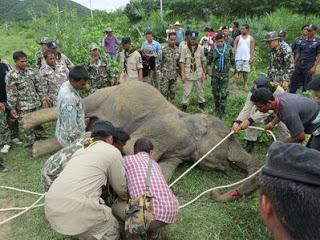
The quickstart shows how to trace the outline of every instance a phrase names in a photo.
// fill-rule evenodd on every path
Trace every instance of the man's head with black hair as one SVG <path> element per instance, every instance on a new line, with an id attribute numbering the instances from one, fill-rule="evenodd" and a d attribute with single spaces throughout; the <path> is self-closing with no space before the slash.
<path id="1" fill-rule="evenodd" d="M 72 68 L 69 73 L 69 80 L 72 86 L 77 90 L 84 90 L 88 88 L 88 84 L 89 76 L 87 71 L 84 67 L 80 66 L 76 66 Z"/>
<path id="2" fill-rule="evenodd" d="M 45 59 L 47 64 L 52 67 L 54 67 L 56 64 L 57 55 L 57 51 L 53 49 L 49 49 L 45 50 L 43 54 L 44 58 Z"/>
<path id="3" fill-rule="evenodd" d="M 141 138 L 137 140 L 134 145 L 134 154 L 136 154 L 140 152 L 145 152 L 149 154 L 151 154 L 151 153 L 154 148 L 154 147 L 151 141 L 145 138 Z"/>
<path id="4" fill-rule="evenodd" d="M 274 110 L 275 106 L 275 97 L 274 97 L 272 92 L 267 88 L 262 87 L 264 88 L 259 88 L 257 89 L 253 92 L 250 100 L 254 103 L 259 111 L 265 113 L 269 111 L 270 110 Z"/>
<path id="5" fill-rule="evenodd" d="M 120 128 L 115 128 L 115 134 L 113 138 L 113 145 L 117 148 L 118 148 L 120 152 L 124 155 L 123 152 L 123 148 L 126 144 L 129 139 L 130 141 L 130 135 L 126 132 Z"/>
<path id="6" fill-rule="evenodd" d="M 19 70 L 25 70 L 27 66 L 28 61 L 27 59 L 27 55 L 22 51 L 17 51 L 13 53 L 13 60 L 15 61 L 16 67 Z"/>
<path id="7" fill-rule="evenodd" d="M 153 39 L 154 39 L 153 32 L 150 30 L 149 30 L 145 32 L 145 36 L 148 43 L 152 43 Z"/>
<path id="8" fill-rule="evenodd" d="M 233 28 L 239 28 L 239 22 L 238 21 L 234 21 L 233 24 Z"/>
<path id="9" fill-rule="evenodd" d="M 91 136 L 94 140 L 101 140 L 106 142 L 110 144 L 112 144 L 114 143 L 114 139 L 113 138 L 115 135 L 115 129 L 111 123 L 107 121 L 99 120 L 98 120 L 94 122 L 92 131 Z"/>
<path id="10" fill-rule="evenodd" d="M 243 35 L 247 35 L 249 31 L 249 25 L 247 24 L 242 24 L 241 29 L 241 34 Z"/>

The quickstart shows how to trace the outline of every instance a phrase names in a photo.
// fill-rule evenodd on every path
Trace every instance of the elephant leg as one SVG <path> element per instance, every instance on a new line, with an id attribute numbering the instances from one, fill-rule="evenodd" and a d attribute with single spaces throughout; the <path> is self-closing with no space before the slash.
<path id="1" fill-rule="evenodd" d="M 37 158 L 38 157 L 55 152 L 61 149 L 62 147 L 56 139 L 57 138 L 52 138 L 46 140 L 36 141 L 33 145 L 32 149 L 32 153 L 33 157 Z"/>
<path id="2" fill-rule="evenodd" d="M 172 178 L 173 173 L 178 166 L 183 162 L 181 159 L 175 158 L 168 158 L 170 159 L 161 160 L 159 163 L 160 166 L 165 179 L 167 183 L 169 183 L 171 176 Z"/>
<path id="3" fill-rule="evenodd" d="M 235 188 L 221 195 L 218 190 L 213 191 L 211 196 L 214 200 L 222 202 L 226 202 L 235 200 L 239 198 L 244 195 L 248 195 L 249 194 L 258 188 L 259 184 L 260 173 L 259 173 L 246 181 Z M 244 151 L 238 143 L 234 141 L 234 143 L 231 143 L 229 148 L 228 159 L 232 164 L 246 171 L 250 175 L 257 171 L 259 168 L 258 164 L 254 161 L 252 159 L 251 155 Z"/>

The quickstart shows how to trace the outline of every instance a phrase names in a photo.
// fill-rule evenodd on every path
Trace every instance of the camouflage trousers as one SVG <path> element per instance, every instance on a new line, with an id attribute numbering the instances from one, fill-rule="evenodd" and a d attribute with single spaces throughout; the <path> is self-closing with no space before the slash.
<path id="1" fill-rule="evenodd" d="M 177 79 L 162 79 L 164 80 L 160 81 L 160 90 L 164 97 L 172 103 L 173 103 L 175 99 L 176 89 L 176 85 Z"/>
<path id="2" fill-rule="evenodd" d="M 0 112 L 0 146 L 7 144 L 10 144 L 11 140 L 11 132 L 9 128 L 8 121 L 8 116 L 6 111 L 2 111 L 4 112 Z"/>
<path id="3" fill-rule="evenodd" d="M 225 114 L 225 111 L 227 103 L 227 97 L 229 93 L 228 87 L 229 81 L 229 76 L 226 72 L 226 74 L 219 74 L 215 73 L 213 77 L 211 82 L 212 88 L 213 98 L 214 96 L 215 111 L 216 115 L 220 118 L 223 118 Z"/>
<path id="4" fill-rule="evenodd" d="M 34 109 L 32 110 L 23 110 L 25 111 L 20 110 L 16 113 L 18 113 L 18 121 L 19 127 L 18 125 L 19 133 L 19 139 L 23 141 L 25 146 L 27 147 L 31 147 L 36 140 L 41 138 L 43 134 L 43 130 L 42 126 L 38 126 L 35 128 L 28 131 L 25 131 L 22 126 L 22 119 L 25 114 L 36 111 L 38 109 Z"/>

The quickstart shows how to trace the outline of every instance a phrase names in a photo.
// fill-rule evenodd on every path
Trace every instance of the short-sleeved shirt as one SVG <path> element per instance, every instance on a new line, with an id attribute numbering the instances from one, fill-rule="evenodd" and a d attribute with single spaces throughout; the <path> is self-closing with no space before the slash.
<path id="1" fill-rule="evenodd" d="M 298 52 L 300 53 L 299 62 L 303 64 L 314 64 L 314 63 L 316 60 L 317 55 L 320 54 L 320 38 L 318 37 L 317 37 L 312 40 L 310 40 L 306 38 L 302 39 L 301 43 L 298 47 Z"/>
<path id="2" fill-rule="evenodd" d="M 74 141 L 81 137 L 85 132 L 85 116 L 84 109 L 81 97 L 78 91 L 74 88 L 72 86 L 69 81 L 65 81 L 67 82 L 63 83 L 59 91 L 57 101 L 58 112 L 58 116 L 56 128 L 55 135 L 59 143 L 63 146 L 67 146 Z"/>
<path id="3" fill-rule="evenodd" d="M 179 28 L 175 30 L 176 34 L 176 41 L 179 45 L 184 39 L 185 37 L 185 30 L 183 28 Z"/>
<path id="4" fill-rule="evenodd" d="M 103 40 L 104 47 L 106 48 L 108 54 L 109 53 L 113 54 L 117 53 L 117 49 L 119 44 L 119 41 L 115 38 L 117 37 L 111 36 L 113 37 L 105 36 Z"/>
<path id="5" fill-rule="evenodd" d="M 161 47 L 160 43 L 154 40 L 153 40 L 151 44 L 149 43 L 147 42 L 149 41 L 144 41 L 141 47 L 141 51 L 142 50 L 148 45 L 151 45 L 153 49 L 157 56 L 158 54 L 158 57 L 161 53 Z"/>
<path id="6" fill-rule="evenodd" d="M 166 182 L 161 171 L 161 169 L 157 162 L 152 159 L 151 185 L 149 189 L 152 198 L 153 214 L 153 220 L 155 220 L 167 223 L 175 223 L 177 215 L 179 203 Z M 145 189 L 145 183 L 147 174 L 147 170 L 149 159 L 149 155 L 145 152 L 141 152 L 137 154 L 124 157 L 124 166 L 126 174 L 126 179 L 130 198 L 136 198 L 140 196 L 144 193 Z"/>
<path id="7" fill-rule="evenodd" d="M 291 135 L 291 136 L 295 136 L 303 132 L 310 134 L 314 132 L 320 125 L 320 118 L 318 122 L 315 120 L 319 114 L 320 106 L 309 98 L 297 94 L 283 93 L 279 93 L 276 98 L 279 100 L 279 109 L 275 111 L 280 120 L 286 125 Z"/>
<path id="8" fill-rule="evenodd" d="M 199 80 L 204 73 L 202 66 L 202 63 L 206 61 L 206 58 L 204 52 L 204 48 L 198 44 L 197 48 L 196 46 L 192 47 L 187 45 L 182 48 L 180 59 L 179 63 L 184 63 L 185 65 L 185 73 L 187 80 Z M 192 64 L 192 59 L 194 54 L 194 64 Z M 196 70 L 193 66 L 191 65 L 195 65 Z"/>
<path id="9" fill-rule="evenodd" d="M 130 53 L 123 51 L 120 55 L 120 64 L 121 68 L 125 70 L 126 80 L 139 80 L 139 77 L 138 70 L 143 68 L 142 62 L 142 58 L 139 52 L 138 51 L 134 51 Z"/>

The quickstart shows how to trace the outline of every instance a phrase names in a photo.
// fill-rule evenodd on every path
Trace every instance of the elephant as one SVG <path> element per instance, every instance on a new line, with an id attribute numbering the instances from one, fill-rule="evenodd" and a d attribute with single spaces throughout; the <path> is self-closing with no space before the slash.
<path id="1" fill-rule="evenodd" d="M 132 154 L 135 141 L 142 137 L 150 139 L 154 146 L 154 151 L 151 157 L 158 162 L 162 170 L 166 180 L 169 181 L 175 169 L 183 162 L 195 162 L 206 153 L 230 132 L 224 125 L 221 120 L 213 116 L 201 113 L 197 114 L 189 114 L 181 111 L 175 106 L 167 101 L 157 89 L 145 83 L 138 81 L 129 81 L 119 85 L 101 89 L 85 98 L 83 101 L 85 109 L 86 118 L 97 118 L 112 122 L 114 126 L 119 127 L 129 133 L 131 137 L 124 149 L 126 154 Z M 199 163 L 199 167 L 209 169 L 221 171 L 229 175 L 233 167 L 237 167 L 251 174 L 259 168 L 259 164 L 243 149 L 238 141 L 232 136 L 225 141 L 214 151 L 206 157 L 203 161 Z M 53 121 L 57 119 L 57 109 L 53 108 L 37 110 L 27 115 L 23 118 L 23 127 L 27 130 L 47 122 Z M 255 177 L 223 195 L 213 191 L 212 196 L 215 200 L 224 202 L 236 199 L 242 195 L 248 194 L 258 187 L 258 177 Z M 50 139 L 36 142 L 33 147 L 33 155 L 37 156 L 52 152 L 61 148 L 55 139 Z"/>

